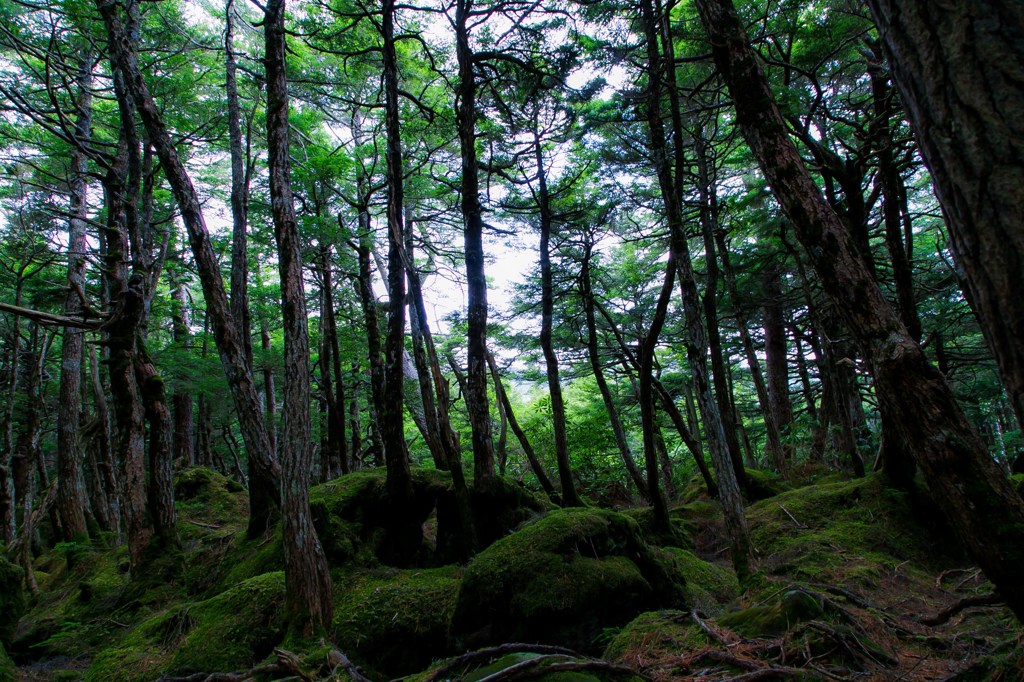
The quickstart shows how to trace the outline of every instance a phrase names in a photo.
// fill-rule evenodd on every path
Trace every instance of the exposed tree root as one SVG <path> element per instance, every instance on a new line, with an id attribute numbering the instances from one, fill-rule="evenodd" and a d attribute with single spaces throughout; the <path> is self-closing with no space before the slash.
<path id="1" fill-rule="evenodd" d="M 996 593 L 984 593 L 986 594 L 974 595 L 962 599 L 933 615 L 922 618 L 920 622 L 925 625 L 934 626 L 942 625 L 950 620 L 956 615 L 968 608 L 982 606 L 997 606 L 1004 605 L 1005 601 Z"/>

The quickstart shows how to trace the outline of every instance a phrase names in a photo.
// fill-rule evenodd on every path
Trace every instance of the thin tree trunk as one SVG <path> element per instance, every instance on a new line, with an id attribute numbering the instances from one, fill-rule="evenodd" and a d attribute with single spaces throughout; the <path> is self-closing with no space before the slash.
<path id="1" fill-rule="evenodd" d="M 605 377 L 598 344 L 594 297 L 591 272 L 591 263 L 593 252 L 593 241 L 590 234 L 586 235 L 584 246 L 584 252 L 581 264 L 581 298 L 583 303 L 587 328 L 587 342 L 588 358 L 603 401 L 622 461 L 630 479 L 636 487 L 641 496 L 649 500 L 647 485 L 637 468 L 626 434 L 609 386 Z"/>
<path id="2" fill-rule="evenodd" d="M 231 174 L 230 202 L 232 219 L 232 239 L 230 289 L 231 316 L 237 326 L 239 340 L 251 371 L 252 364 L 251 321 L 248 297 L 248 273 L 247 226 L 249 195 L 248 176 L 246 169 L 245 148 L 241 123 L 241 112 L 236 74 L 237 66 L 234 44 L 234 25 L 235 15 L 234 0 L 227 0 L 225 10 L 225 90 L 227 101 L 227 116 Z"/>
<path id="3" fill-rule="evenodd" d="M 324 552 L 312 522 L 309 498 L 310 474 L 310 421 L 309 346 L 306 305 L 302 271 L 301 246 L 292 195 L 290 172 L 284 0 L 271 0 L 266 7 L 264 23 L 266 46 L 267 108 L 266 115 L 271 206 L 278 253 L 284 332 L 285 383 L 284 424 L 282 431 L 281 487 L 280 491 L 287 600 L 292 622 L 304 636 L 329 629 L 333 614 L 332 582 Z"/>
<path id="4" fill-rule="evenodd" d="M 192 393 L 176 381 L 172 398 L 174 418 L 174 459 L 186 467 L 195 466 L 194 419 L 194 410 Z M 172 331 L 174 343 L 183 351 L 188 351 L 190 347 L 189 321 L 185 278 L 172 278 L 171 284 L 173 304 L 172 309 Z"/>
<path id="5" fill-rule="evenodd" d="M 894 434 L 919 465 L 937 503 L 941 507 L 962 542 L 1020 619 L 1024 617 L 1024 588 L 1018 568 L 1024 563 L 1024 501 L 1015 493 L 964 415 L 948 384 L 925 356 L 888 305 L 851 241 L 849 233 L 821 195 L 789 137 L 768 83 L 730 0 L 697 0 L 697 6 L 710 39 L 715 60 L 734 98 L 738 122 L 775 195 L 811 259 L 826 293 L 831 297 L 872 365 L 880 410 L 889 415 Z"/>
<path id="6" fill-rule="evenodd" d="M 719 325 L 718 302 L 718 287 L 720 275 L 714 235 L 719 231 L 717 193 L 709 162 L 707 145 L 701 129 L 694 137 L 698 181 L 697 186 L 700 205 L 700 219 L 705 255 L 705 288 L 703 300 L 704 312 L 707 325 L 707 338 L 715 395 L 725 435 L 726 443 L 738 483 L 743 490 L 747 490 L 747 481 L 734 418 L 735 408 L 729 384 Z"/>
<path id="7" fill-rule="evenodd" d="M 160 112 L 149 91 L 138 64 L 137 54 L 117 12 L 117 5 L 111 0 L 97 0 L 97 6 L 104 20 L 111 43 L 111 63 L 115 69 L 123 72 L 125 81 L 138 109 L 139 114 L 160 159 L 163 171 L 170 185 L 186 227 L 202 285 L 209 319 L 235 405 L 250 464 L 250 533 L 259 533 L 265 528 L 273 505 L 279 503 L 280 468 L 273 453 L 263 418 L 262 410 L 235 321 L 231 314 L 217 259 L 215 255 L 196 192 L 173 144 Z"/>
<path id="8" fill-rule="evenodd" d="M 775 425 L 781 436 L 786 434 L 793 419 L 792 405 L 789 392 L 789 376 L 787 342 L 781 299 L 782 295 L 781 286 L 779 282 L 780 274 L 777 270 L 770 268 L 764 276 L 765 300 L 762 308 L 765 345 L 765 362 L 769 405 Z M 787 460 L 791 455 L 791 447 L 783 445 L 783 451 Z"/>
<path id="9" fill-rule="evenodd" d="M 173 460 L 172 447 L 173 421 L 167 402 L 165 386 L 140 335 L 136 340 L 137 346 L 134 357 L 136 377 L 138 381 L 149 427 L 149 450 L 148 454 L 150 478 L 148 490 L 149 511 L 153 521 L 155 531 L 163 547 L 173 547 L 179 544 L 177 533 L 173 489 Z"/>
<path id="10" fill-rule="evenodd" d="M 495 388 L 496 398 L 502 406 L 508 422 L 522 449 L 541 487 L 551 500 L 559 499 L 552 483 L 516 417 L 507 394 L 501 381 L 497 365 L 492 355 L 488 352 L 488 362 Z"/>
<path id="11" fill-rule="evenodd" d="M 732 563 L 741 582 L 749 573 L 751 548 L 741 492 L 727 443 L 721 415 L 711 389 L 706 363 L 707 336 L 682 216 L 683 138 L 679 98 L 675 80 L 675 62 L 669 16 L 671 9 L 662 7 L 659 0 L 645 0 L 641 7 L 647 46 L 649 78 L 646 108 L 651 155 L 656 171 L 670 234 L 670 262 L 677 269 L 687 335 L 684 343 L 710 454 L 716 473 L 727 533 L 730 538 Z M 669 103 L 672 144 L 668 144 L 661 115 L 663 82 Z M 642 360 L 641 385 L 650 381 L 643 373 L 650 370 L 654 347 L 649 345 Z M 653 428 L 652 415 L 645 420 L 645 428 Z"/>
<path id="12" fill-rule="evenodd" d="M 742 311 L 741 302 L 724 235 L 718 232 L 716 239 L 724 273 L 727 289 L 733 304 L 737 326 L 765 425 L 766 431 L 766 449 L 772 463 L 780 473 L 786 472 L 785 457 L 780 434 L 771 405 L 767 387 L 760 366 L 753 340 Z"/>
<path id="13" fill-rule="evenodd" d="M 117 466 L 112 448 L 112 432 L 110 412 L 100 374 L 99 354 L 95 345 L 89 345 L 91 383 L 96 423 L 96 434 L 94 441 L 93 457 L 100 472 L 100 479 L 107 505 L 107 515 L 111 522 L 111 530 L 116 533 L 120 542 L 122 532 L 121 521 L 121 496 L 116 474 Z"/>
<path id="14" fill-rule="evenodd" d="M 394 34 L 395 0 L 383 0 L 381 25 L 385 111 L 386 148 L 385 157 L 387 193 L 386 213 L 388 240 L 388 313 L 385 349 L 385 381 L 381 428 L 387 471 L 387 487 L 395 522 L 408 525 L 403 517 L 413 504 L 413 492 L 410 468 L 404 436 L 404 368 L 406 292 L 406 274 L 404 258 L 405 232 L 404 225 L 404 196 L 399 101 L 398 69 Z"/>
<path id="15" fill-rule="evenodd" d="M 474 68 L 474 57 L 469 38 L 473 0 L 457 0 L 455 22 L 458 77 L 456 120 L 461 154 L 461 207 L 464 229 L 464 253 L 467 278 L 468 305 L 467 309 L 468 339 L 467 396 L 466 401 L 471 429 L 474 464 L 474 480 L 478 489 L 487 488 L 495 477 L 487 385 L 487 322 L 488 310 L 483 243 L 483 222 L 479 194 L 478 162 L 476 148 L 476 86 Z"/>
<path id="16" fill-rule="evenodd" d="M 540 242 L 539 246 L 541 277 L 542 321 L 540 343 L 545 360 L 547 380 L 550 396 L 556 460 L 563 504 L 567 506 L 584 506 L 576 491 L 569 457 L 564 400 L 560 383 L 558 361 L 552 338 L 554 307 L 554 297 L 550 242 L 554 219 L 548 187 L 540 136 L 535 128 L 533 143 L 534 160 L 536 165 L 537 190 L 536 195 L 540 216 Z"/>
<path id="17" fill-rule="evenodd" d="M 82 408 L 81 395 L 82 362 L 85 330 L 65 326 L 61 354 L 60 390 L 57 420 L 58 508 L 67 541 L 88 535 L 85 517 L 86 496 L 82 474 L 83 457 L 80 434 Z M 67 286 L 62 314 L 69 318 L 80 318 L 86 309 L 85 292 L 85 258 L 88 211 L 88 161 L 82 149 L 77 146 L 72 148 L 71 159 Z M 76 111 L 75 135 L 78 145 L 86 146 L 91 136 L 92 108 L 91 92 L 93 60 L 92 50 L 85 50 L 80 60 L 75 107 Z"/>

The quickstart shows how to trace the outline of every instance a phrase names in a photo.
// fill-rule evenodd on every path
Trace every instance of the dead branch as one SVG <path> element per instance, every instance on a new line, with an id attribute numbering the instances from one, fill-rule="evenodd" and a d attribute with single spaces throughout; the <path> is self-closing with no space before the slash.
<path id="1" fill-rule="evenodd" d="M 701 629 L 706 634 L 712 639 L 722 645 L 728 647 L 735 643 L 737 637 L 731 633 L 725 633 L 712 626 L 702 619 L 700 617 L 696 609 L 692 609 L 690 613 L 691 618 Z M 734 641 L 731 641 L 727 634 L 732 635 Z"/>
<path id="2" fill-rule="evenodd" d="M 934 615 L 925 617 L 919 620 L 922 624 L 933 626 L 941 625 L 947 622 L 953 617 L 968 608 L 980 606 L 999 606 L 1004 604 L 1004 599 L 993 592 L 978 595 L 974 595 L 961 599 L 950 606 Z"/>
<path id="3" fill-rule="evenodd" d="M 368 678 L 361 671 L 345 654 L 338 650 L 332 648 L 328 653 L 328 660 L 333 669 L 341 668 L 356 682 L 373 682 Z"/>
<path id="4" fill-rule="evenodd" d="M 91 320 L 75 319 L 51 313 L 16 306 L 0 302 L 0 311 L 7 312 L 32 320 L 45 325 L 53 325 L 78 328 L 89 330 L 98 330 L 103 324 L 103 319 Z"/>

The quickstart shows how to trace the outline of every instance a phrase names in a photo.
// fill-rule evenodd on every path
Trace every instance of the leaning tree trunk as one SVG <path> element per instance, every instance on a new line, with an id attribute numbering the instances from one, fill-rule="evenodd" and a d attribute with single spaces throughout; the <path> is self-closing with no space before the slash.
<path id="1" fill-rule="evenodd" d="M 284 419 L 281 437 L 281 510 L 288 606 L 293 623 L 306 636 L 331 627 L 333 607 L 332 585 L 325 555 L 312 522 L 309 499 L 311 454 L 310 429 L 309 338 L 301 256 L 301 246 L 291 190 L 284 0 L 271 0 L 266 7 L 264 23 L 266 46 L 267 106 L 266 115 L 271 206 L 278 252 L 285 348 L 285 386 Z"/>
<path id="2" fill-rule="evenodd" d="M 1019 618 L 1024 618 L 1024 582 L 1020 581 L 1019 568 L 1024 562 L 1024 501 L 1017 495 L 994 462 L 958 404 L 948 383 L 926 357 L 887 303 L 844 226 L 815 185 L 788 133 L 753 48 L 730 0 L 697 0 L 697 7 L 710 39 L 714 58 L 733 96 L 739 125 L 775 195 L 809 255 L 826 293 L 831 297 L 871 363 L 881 410 L 889 414 L 896 436 L 919 465 L 934 496 L 960 539 Z M 931 27 L 942 24 L 950 12 L 934 20 Z"/>
<path id="3" fill-rule="evenodd" d="M 1024 159 L 1024 80 L 1024 6 L 1015 0 L 980 0 L 957 3 L 916 0 L 868 0 L 892 74 L 927 164 L 949 228 L 952 251 L 962 271 L 965 292 L 997 361 L 1002 380 L 1020 423 L 1024 424 L 1024 311 Z"/>
<path id="4" fill-rule="evenodd" d="M 249 534 L 261 533 L 267 526 L 272 506 L 279 503 L 280 468 L 272 450 L 259 400 L 236 324 L 232 317 L 219 266 L 195 189 L 174 145 L 161 113 L 151 95 L 139 66 L 135 48 L 118 14 L 116 3 L 111 0 L 95 0 L 104 20 L 111 44 L 110 60 L 114 68 L 122 71 L 150 140 L 157 152 L 162 168 L 174 195 L 187 231 L 204 293 L 208 317 L 233 399 L 249 458 L 250 472 L 250 507 Z"/>
<path id="5" fill-rule="evenodd" d="M 751 547 L 740 487 L 728 447 L 720 411 L 711 389 L 706 360 L 708 346 L 706 332 L 682 215 L 683 137 L 679 97 L 675 79 L 675 62 L 669 12 L 658 0 L 644 0 L 641 10 L 647 46 L 648 66 L 647 118 L 651 157 L 656 171 L 670 234 L 670 248 L 677 271 L 687 334 L 684 343 L 711 458 L 718 477 L 717 483 L 731 545 L 731 559 L 740 581 L 745 580 L 749 572 Z M 671 139 L 667 138 L 661 111 L 663 90 L 669 102 Z"/>
<path id="6" fill-rule="evenodd" d="M 85 492 L 82 475 L 83 456 L 80 441 L 82 359 L 85 330 L 66 326 L 61 351 L 60 395 L 57 420 L 58 507 L 67 541 L 87 534 L 85 514 Z M 85 292 L 85 262 L 87 215 L 88 164 L 83 148 L 91 136 L 92 108 L 91 92 L 93 57 L 91 50 L 86 50 L 82 56 L 78 79 L 78 94 L 75 104 L 76 111 L 75 138 L 78 144 L 72 149 L 71 158 L 67 287 L 64 305 L 64 316 L 71 318 L 80 317 L 86 309 Z"/>

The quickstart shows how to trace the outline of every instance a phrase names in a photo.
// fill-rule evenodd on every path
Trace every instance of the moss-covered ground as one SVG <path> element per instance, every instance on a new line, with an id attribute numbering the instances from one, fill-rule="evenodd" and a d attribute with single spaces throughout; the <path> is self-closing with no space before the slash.
<path id="1" fill-rule="evenodd" d="M 991 589 L 979 572 L 960 555 L 923 489 L 910 494 L 890 488 L 879 475 L 851 481 L 833 477 L 803 486 L 756 472 L 748 518 L 755 550 L 755 575 L 741 587 L 728 563 L 721 511 L 698 479 L 685 486 L 671 512 L 672 528 L 657 531 L 648 509 L 553 509 L 511 481 L 472 497 L 477 514 L 487 518 L 479 551 L 465 564 L 452 561 L 452 484 L 446 473 L 416 469 L 414 521 L 423 529 L 417 545 L 394 550 L 381 471 L 360 472 L 313 489 L 313 516 L 331 564 L 336 615 L 327 641 L 298 641 L 288 638 L 280 529 L 274 525 L 255 538 L 245 535 L 247 499 L 242 486 L 214 472 L 193 468 L 175 478 L 181 549 L 151 557 L 140 573 L 130 577 L 125 549 L 104 539 L 59 545 L 33 562 L 40 593 L 26 595 L 19 567 L 0 561 L 0 680 L 150 680 L 254 669 L 289 651 L 307 679 L 349 679 L 330 649 L 340 650 L 373 681 L 409 676 L 410 681 L 524 679 L 556 681 L 725 679 L 747 674 L 784 679 L 1024 680 L 1024 631 L 1004 608 L 969 607 L 936 626 L 921 621 L 962 599 Z"/>

